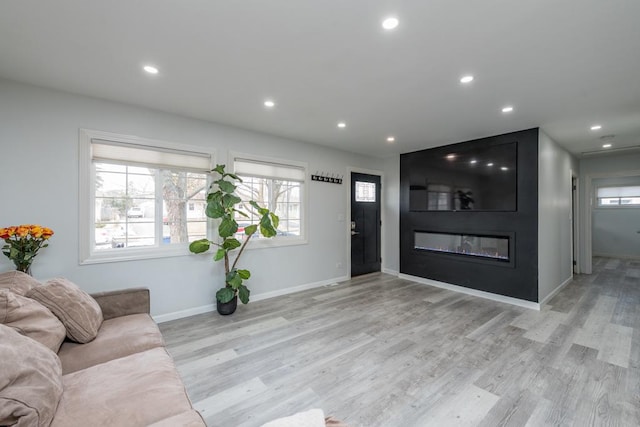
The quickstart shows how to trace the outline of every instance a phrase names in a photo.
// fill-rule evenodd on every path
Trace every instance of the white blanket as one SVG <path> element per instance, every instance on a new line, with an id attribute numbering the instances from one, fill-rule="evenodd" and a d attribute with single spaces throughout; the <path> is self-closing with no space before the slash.
<path id="1" fill-rule="evenodd" d="M 262 427 L 325 427 L 325 417 L 323 411 L 320 409 L 312 409 L 307 411 L 294 414 L 294 415 L 274 420 L 263 425 Z"/>

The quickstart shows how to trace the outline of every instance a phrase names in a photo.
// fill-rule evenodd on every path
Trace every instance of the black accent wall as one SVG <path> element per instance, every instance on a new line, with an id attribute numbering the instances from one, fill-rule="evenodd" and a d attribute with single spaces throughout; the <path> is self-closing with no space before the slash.
<path id="1" fill-rule="evenodd" d="M 538 128 L 532 129 L 403 154 L 400 158 L 400 272 L 407 274 L 538 303 Z M 418 211 L 410 209 L 410 191 L 416 175 L 435 176 L 424 169 L 428 158 L 439 157 L 444 158 L 451 153 L 466 152 L 513 142 L 517 143 L 517 165 L 516 176 L 516 209 L 508 211 L 461 210 L 457 211 Z M 470 234 L 507 236 L 511 237 L 510 250 L 511 261 L 507 263 L 454 254 L 438 253 L 414 249 L 414 235 L 415 231 L 466 233 Z"/>

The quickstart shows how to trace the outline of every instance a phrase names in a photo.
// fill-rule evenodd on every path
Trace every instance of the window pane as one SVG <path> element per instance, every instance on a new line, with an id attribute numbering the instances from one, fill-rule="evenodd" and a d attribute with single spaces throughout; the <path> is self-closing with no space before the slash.
<path id="1" fill-rule="evenodd" d="M 376 202 L 376 184 L 369 182 L 365 182 L 355 181 L 355 202 Z"/>
<path id="2" fill-rule="evenodd" d="M 94 250 L 100 250 L 140 246 L 155 246 L 155 226 L 154 222 L 155 210 L 155 178 L 147 168 L 136 168 L 120 165 L 113 165 L 106 163 L 96 163 L 95 188 L 95 197 Z"/>
<path id="3" fill-rule="evenodd" d="M 205 174 L 150 169 L 145 167 L 114 165 L 96 162 L 95 218 L 94 237 L 94 250 L 157 246 L 158 244 L 183 243 L 206 237 L 206 214 L 205 216 L 207 182 Z M 156 209 L 162 204 L 162 225 L 158 224 L 161 218 L 156 218 Z M 162 194 L 156 194 L 156 182 L 161 179 Z M 162 230 L 162 236 L 158 236 L 159 226 Z"/>
<path id="4" fill-rule="evenodd" d="M 208 189 L 206 175 L 189 172 L 163 170 L 160 174 L 162 180 L 163 202 L 163 230 L 162 243 L 184 243 L 206 237 L 206 193 Z"/>
<path id="5" fill-rule="evenodd" d="M 298 182 L 245 176 L 240 176 L 243 181 L 238 187 L 237 193 L 242 200 L 241 210 L 249 214 L 249 219 L 237 213 L 235 218 L 239 225 L 239 229 L 236 237 L 240 239 L 244 238 L 244 227 L 259 222 L 260 216 L 248 202 L 252 200 L 274 212 L 279 217 L 280 221 L 277 231 L 279 236 L 300 236 L 300 224 L 301 210 L 300 197 L 302 184 Z M 259 232 L 254 238 L 261 238 Z"/>

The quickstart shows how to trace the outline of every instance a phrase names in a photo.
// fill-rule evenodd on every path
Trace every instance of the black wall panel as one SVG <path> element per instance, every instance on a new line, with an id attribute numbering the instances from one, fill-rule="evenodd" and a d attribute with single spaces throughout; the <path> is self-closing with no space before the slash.
<path id="1" fill-rule="evenodd" d="M 404 154 L 400 158 L 400 272 L 407 274 L 534 302 L 538 301 L 538 128 L 527 130 Z M 424 156 L 437 156 L 444 157 L 451 152 L 462 151 L 513 142 L 517 142 L 517 206 L 515 211 L 483 211 L 471 210 L 449 211 L 410 211 L 410 178 L 424 168 Z M 430 252 L 414 249 L 414 235 L 417 231 L 465 233 L 469 234 L 511 236 L 511 261 L 507 263 L 451 254 Z"/>

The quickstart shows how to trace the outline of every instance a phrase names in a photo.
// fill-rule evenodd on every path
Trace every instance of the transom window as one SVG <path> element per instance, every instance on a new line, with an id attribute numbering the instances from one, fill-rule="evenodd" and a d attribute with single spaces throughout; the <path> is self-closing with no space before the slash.
<path id="1" fill-rule="evenodd" d="M 212 160 L 211 153 L 192 151 L 177 145 L 112 134 L 81 131 L 81 148 L 86 164 L 81 170 L 81 182 L 85 185 L 81 230 L 81 261 L 86 263 L 187 254 L 187 243 L 207 236 L 206 197 Z"/>
<path id="2" fill-rule="evenodd" d="M 276 236 L 274 240 L 275 244 L 282 244 L 303 243 L 305 236 L 305 197 L 306 165 L 301 163 L 251 157 L 244 155 L 236 155 L 234 159 L 234 173 L 244 181 L 237 187 L 237 194 L 243 201 L 241 210 L 250 214 L 248 218 L 237 213 L 236 218 L 239 228 L 236 237 L 240 239 L 244 238 L 244 227 L 253 223 L 258 223 L 260 216 L 248 202 L 252 200 L 274 212 L 280 219 Z M 264 239 L 258 232 L 253 238 L 258 241 L 263 240 L 267 244 L 268 239 Z"/>
<path id="3" fill-rule="evenodd" d="M 376 184 L 372 182 L 355 181 L 355 202 L 376 202 Z"/>
<path id="4" fill-rule="evenodd" d="M 599 207 L 640 207 L 640 186 L 617 186 L 615 187 L 601 187 L 597 189 L 597 202 Z"/>

